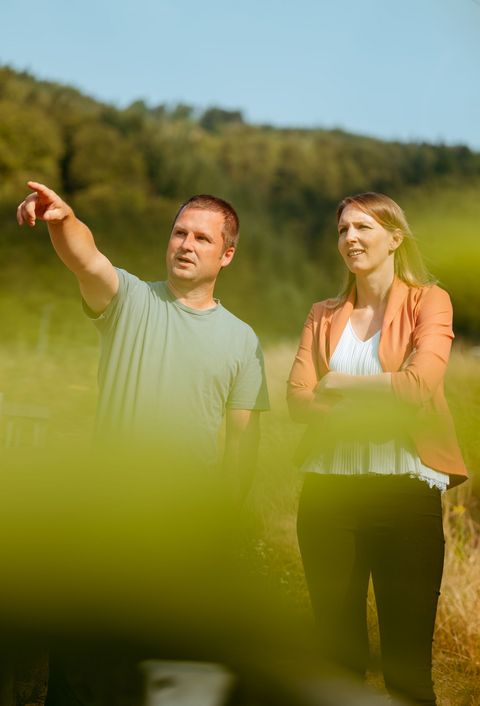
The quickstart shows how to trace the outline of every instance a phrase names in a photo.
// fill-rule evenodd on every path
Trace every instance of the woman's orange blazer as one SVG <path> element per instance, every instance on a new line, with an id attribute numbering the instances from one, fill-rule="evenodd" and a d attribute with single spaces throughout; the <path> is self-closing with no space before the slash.
<path id="1" fill-rule="evenodd" d="M 449 295 L 437 285 L 412 287 L 395 277 L 390 292 L 381 331 L 378 356 L 384 372 L 391 372 L 393 393 L 400 401 L 412 404 L 416 418 L 411 434 L 418 455 L 425 465 L 449 475 L 451 487 L 466 479 L 467 471 L 458 445 L 453 422 L 444 394 L 444 377 L 454 335 L 452 329 L 452 308 Z M 315 396 L 314 389 L 319 380 L 329 371 L 329 362 L 354 307 L 356 292 L 354 286 L 347 299 L 339 304 L 335 299 L 314 303 L 305 323 L 300 343 L 289 378 L 287 398 L 292 418 L 298 421 L 308 421 L 313 418 L 309 413 L 309 407 Z"/>

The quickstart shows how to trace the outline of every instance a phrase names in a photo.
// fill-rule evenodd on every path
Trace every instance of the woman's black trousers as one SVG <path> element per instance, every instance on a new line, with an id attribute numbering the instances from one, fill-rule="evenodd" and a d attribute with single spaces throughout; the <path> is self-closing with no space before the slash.
<path id="1" fill-rule="evenodd" d="M 300 500 L 297 526 L 299 543 L 311 600 L 319 630 L 324 657 L 359 674 L 365 674 L 369 658 L 367 627 L 367 594 L 370 575 L 373 582 L 379 623 L 383 672 L 386 686 L 391 693 L 407 697 L 412 703 L 433 706 L 435 702 L 431 676 L 431 656 L 434 625 L 443 567 L 444 547 L 440 490 L 429 487 L 425 481 L 405 476 L 378 475 L 350 476 L 307 473 Z"/>

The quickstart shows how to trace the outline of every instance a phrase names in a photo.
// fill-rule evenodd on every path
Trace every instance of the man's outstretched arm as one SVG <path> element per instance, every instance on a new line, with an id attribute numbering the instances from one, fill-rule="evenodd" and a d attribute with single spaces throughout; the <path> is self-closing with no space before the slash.
<path id="1" fill-rule="evenodd" d="M 19 225 L 27 224 L 34 228 L 37 218 L 46 222 L 54 249 L 59 257 L 69 270 L 77 277 L 82 295 L 89 308 L 95 313 L 99 314 L 103 312 L 117 292 L 119 283 L 117 272 L 109 260 L 97 249 L 91 230 L 76 217 L 71 207 L 54 192 L 46 186 L 29 180 L 28 185 L 33 192 L 17 208 L 17 218 Z"/>
<path id="2" fill-rule="evenodd" d="M 226 419 L 226 432 L 224 458 L 224 471 L 227 488 L 233 499 L 239 502 L 244 500 L 251 486 L 256 467 L 260 434 L 259 412 L 248 410 L 227 410 Z"/>

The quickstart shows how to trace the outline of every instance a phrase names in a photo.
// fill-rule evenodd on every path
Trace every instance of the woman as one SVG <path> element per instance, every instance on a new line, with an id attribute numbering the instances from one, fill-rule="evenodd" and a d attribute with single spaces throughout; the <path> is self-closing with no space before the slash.
<path id="1" fill-rule="evenodd" d="M 368 663 L 367 594 L 370 575 L 374 586 L 379 623 L 384 677 L 388 691 L 406 696 L 413 703 L 433 706 L 435 701 L 431 677 L 431 646 L 443 564 L 444 545 L 441 512 L 441 492 L 465 479 L 466 473 L 443 391 L 443 380 L 453 338 L 451 304 L 447 293 L 434 284 L 424 266 L 402 210 L 391 198 L 374 192 L 343 199 L 337 210 L 338 248 L 348 270 L 348 283 L 339 297 L 314 304 L 307 319 L 288 383 L 288 403 L 293 420 L 309 423 L 302 446 L 302 468 L 306 473 L 299 506 L 298 535 L 308 586 L 326 658 L 364 675 Z"/>

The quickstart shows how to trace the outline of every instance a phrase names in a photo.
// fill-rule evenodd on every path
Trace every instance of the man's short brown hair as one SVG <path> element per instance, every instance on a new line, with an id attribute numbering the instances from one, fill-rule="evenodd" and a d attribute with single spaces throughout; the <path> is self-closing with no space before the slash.
<path id="1" fill-rule="evenodd" d="M 224 239 L 225 249 L 232 247 L 236 247 L 239 239 L 239 218 L 235 210 L 231 204 L 224 200 L 218 197 L 206 194 L 201 194 L 192 196 L 180 206 L 174 218 L 173 225 L 174 225 L 180 214 L 184 210 L 188 208 L 193 208 L 222 213 L 224 220 L 222 234 Z"/>

